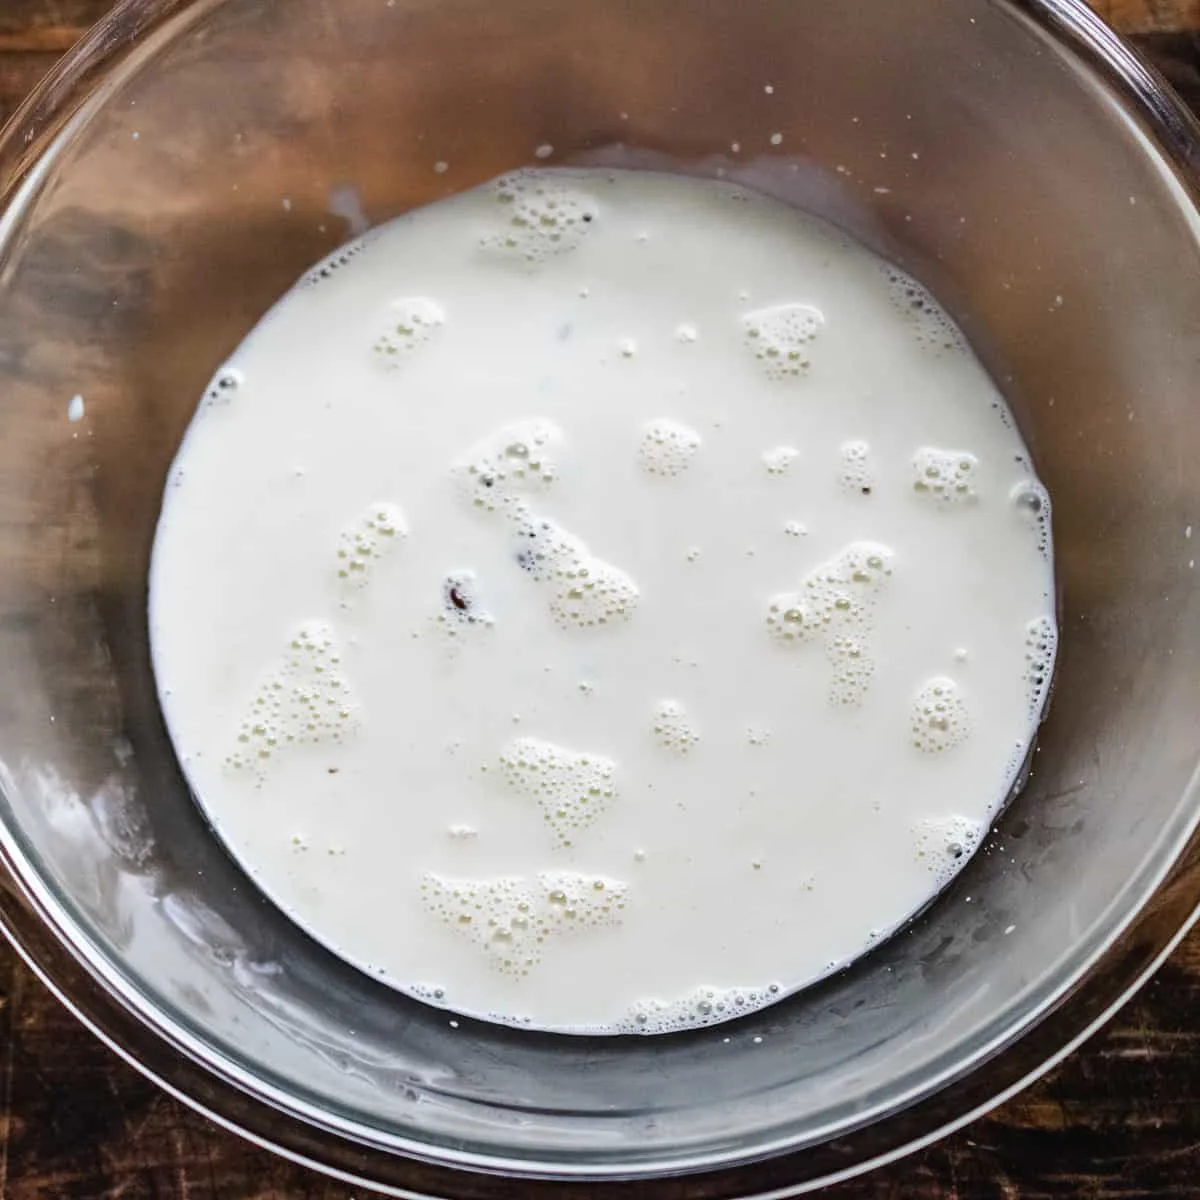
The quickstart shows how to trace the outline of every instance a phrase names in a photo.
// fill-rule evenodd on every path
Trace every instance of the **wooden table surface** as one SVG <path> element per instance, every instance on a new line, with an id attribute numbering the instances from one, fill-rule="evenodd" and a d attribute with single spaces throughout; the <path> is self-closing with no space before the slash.
<path id="1" fill-rule="evenodd" d="M 956 1136 L 898 1165 L 826 1193 L 836 1199 L 1039 1200 L 1050 1197 L 1095 1200 L 1141 1197 L 1200 1197 L 1200 931 L 1196 932 L 1114 1022 L 1047 1079 Z M 5 945 L 0 948 L 0 1200 L 350 1200 L 351 1190 L 283 1162 L 228 1135 L 163 1094 L 101 1046 L 60 1007 Z M 0 121 L 86 26 L 108 10 L 113 0 L 0 0 Z M 1092 0 L 1095 9 L 1146 49 L 1190 103 L 1200 109 L 1200 0 Z M 496 1200 L 520 1200 L 521 1186 L 497 1183 Z"/>

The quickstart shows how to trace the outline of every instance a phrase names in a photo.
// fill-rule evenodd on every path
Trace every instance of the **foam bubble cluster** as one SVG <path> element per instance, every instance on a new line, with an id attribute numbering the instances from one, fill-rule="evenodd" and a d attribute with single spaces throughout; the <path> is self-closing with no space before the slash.
<path id="1" fill-rule="evenodd" d="M 512 517 L 520 507 L 522 495 L 543 490 L 555 482 L 557 471 L 554 452 L 562 440 L 561 430 L 546 420 L 529 420 L 503 427 L 478 442 L 452 466 L 452 474 L 462 495 L 478 511 L 488 513 L 506 513 Z"/>
<path id="2" fill-rule="evenodd" d="M 917 858 L 937 880 L 939 886 L 949 882 L 979 845 L 985 832 L 985 826 L 980 822 L 958 814 L 943 817 L 922 819 L 915 824 L 913 831 Z"/>
<path id="3" fill-rule="evenodd" d="M 539 872 L 535 877 L 511 876 L 486 879 L 456 879 L 428 872 L 420 884 L 420 900 L 430 914 L 470 940 L 486 954 L 492 966 L 502 974 L 523 979 L 542 959 L 548 939 L 563 934 L 619 925 L 627 902 L 628 884 L 603 876 L 557 870 Z"/>
<path id="4" fill-rule="evenodd" d="M 679 1000 L 646 999 L 638 1002 L 629 1014 L 612 1028 L 612 1033 L 654 1035 L 705 1027 L 751 1013 L 779 999 L 783 990 L 777 982 L 761 987 L 722 988 L 703 986 Z"/>
<path id="5" fill-rule="evenodd" d="M 627 902 L 629 884 L 609 877 L 586 874 L 570 870 L 554 869 L 539 872 L 537 878 L 546 903 L 546 922 L 548 929 L 566 932 L 578 929 L 611 927 L 619 924 Z"/>
<path id="6" fill-rule="evenodd" d="M 924 683 L 914 696 L 911 707 L 911 727 L 914 747 L 924 752 L 938 755 L 961 743 L 968 736 L 971 726 L 970 715 L 958 684 L 948 677 L 937 676 Z"/>
<path id="7" fill-rule="evenodd" d="M 336 555 L 336 572 L 338 580 L 347 588 L 360 589 L 367 585 L 377 564 L 407 535 L 408 529 L 404 515 L 397 505 L 380 501 L 366 509 L 355 522 L 342 531 L 339 537 Z"/>
<path id="8" fill-rule="evenodd" d="M 742 316 L 745 344 L 767 377 L 774 380 L 785 380 L 803 375 L 811 365 L 810 348 L 824 325 L 824 315 L 816 308 L 807 304 L 791 303 L 756 310 Z"/>
<path id="9" fill-rule="evenodd" d="M 320 621 L 310 621 L 297 628 L 277 669 L 268 676 L 253 697 L 239 725 L 236 748 L 227 756 L 226 765 L 234 770 L 251 772 L 261 780 L 281 752 L 292 746 L 342 741 L 357 725 L 357 699 L 342 670 L 341 654 L 332 626 Z"/>
<path id="10" fill-rule="evenodd" d="M 1040 616 L 1026 626 L 1025 649 L 1025 679 L 1028 695 L 1030 717 L 1036 721 L 1044 710 L 1051 682 L 1058 641 L 1058 631 L 1055 622 L 1048 616 Z"/>
<path id="11" fill-rule="evenodd" d="M 950 317 L 924 286 L 897 268 L 888 265 L 886 272 L 890 298 L 895 308 L 908 319 L 915 338 L 923 346 L 936 353 L 951 353 L 964 351 L 966 347 L 961 332 Z"/>
<path id="12" fill-rule="evenodd" d="M 941 506 L 958 507 L 973 503 L 978 499 L 975 483 L 979 460 L 973 454 L 963 451 L 925 446 L 917 450 L 912 458 L 913 490 L 917 495 Z"/>
<path id="13" fill-rule="evenodd" d="M 336 271 L 344 266 L 364 251 L 371 240 L 368 236 L 361 236 L 356 238 L 334 251 L 307 273 L 302 279 L 301 287 L 313 287 L 331 278 Z"/>
<path id="14" fill-rule="evenodd" d="M 482 244 L 486 249 L 533 263 L 578 248 L 599 214 L 599 206 L 591 195 L 564 179 L 539 171 L 521 171 L 501 178 L 492 185 L 495 198 L 503 213 L 504 225 L 500 231 L 483 237 Z"/>
<path id="15" fill-rule="evenodd" d="M 517 562 L 547 590 L 549 608 L 557 624 L 564 629 L 593 628 L 618 624 L 631 618 L 640 601 L 640 592 L 634 580 L 624 571 L 592 554 L 584 542 L 548 519 L 526 514 L 519 519 L 517 527 Z"/>
<path id="16" fill-rule="evenodd" d="M 823 643 L 832 670 L 829 695 L 831 702 L 841 705 L 861 704 L 876 670 L 870 644 L 876 595 L 885 587 L 892 574 L 893 551 L 882 544 L 864 541 L 850 544 L 837 555 L 810 571 L 797 591 L 776 594 L 768 603 L 766 621 L 769 633 L 782 646 L 797 646 L 814 640 Z"/>
<path id="17" fill-rule="evenodd" d="M 799 451 L 791 446 L 780 445 L 764 452 L 762 459 L 769 475 L 779 476 L 785 474 L 799 456 Z"/>
<path id="18" fill-rule="evenodd" d="M 658 419 L 646 424 L 638 448 L 638 461 L 643 470 L 650 474 L 668 478 L 676 477 L 688 468 L 701 444 L 701 437 L 696 431 L 685 425 L 669 419 Z"/>
<path id="19" fill-rule="evenodd" d="M 856 439 L 843 443 L 839 451 L 840 467 L 838 475 L 838 482 L 844 490 L 863 495 L 870 495 L 875 485 L 875 470 L 870 447 L 866 441 Z"/>
<path id="20" fill-rule="evenodd" d="M 664 700 L 657 705 L 653 714 L 652 729 L 655 740 L 661 748 L 680 755 L 687 755 L 700 741 L 699 731 L 680 702 L 672 700 Z"/>
<path id="21" fill-rule="evenodd" d="M 615 783 L 616 762 L 601 755 L 574 751 L 539 738 L 527 737 L 515 740 L 501 755 L 499 762 L 505 780 L 514 791 L 537 801 L 556 843 L 563 848 L 570 848 L 580 832 L 592 825 L 612 804 L 618 794 Z"/>
<path id="22" fill-rule="evenodd" d="M 1049 494 L 1041 483 L 1034 479 L 1025 479 L 1013 487 L 1010 493 L 1010 500 L 1019 516 L 1027 522 L 1035 532 L 1039 552 L 1044 556 L 1049 556 L 1051 543 L 1051 504 Z"/>
<path id="23" fill-rule="evenodd" d="M 445 323 L 445 312 L 435 301 L 424 297 L 405 297 L 392 301 L 382 322 L 382 330 L 374 340 L 373 349 L 377 360 L 388 369 L 395 369 L 411 354 L 429 343 Z"/>
<path id="24" fill-rule="evenodd" d="M 221 369 L 213 379 L 205 395 L 205 400 L 208 407 L 222 406 L 231 402 L 245 382 L 244 375 L 239 369 L 227 366 Z M 69 406 L 69 418 L 73 420 L 82 418 L 82 397 L 75 397 Z M 71 412 L 78 412 L 79 416 L 74 417 L 70 416 Z"/>

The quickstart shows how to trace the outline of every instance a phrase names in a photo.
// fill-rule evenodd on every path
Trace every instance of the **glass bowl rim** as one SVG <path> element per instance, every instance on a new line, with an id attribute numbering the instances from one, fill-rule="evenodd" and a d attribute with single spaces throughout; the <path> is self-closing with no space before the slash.
<path id="1" fill-rule="evenodd" d="M 481 1180 L 499 1175 L 526 1180 L 530 1200 L 555 1194 L 555 1183 L 592 1184 L 597 1197 L 632 1179 L 651 1181 L 683 1173 L 707 1176 L 715 1194 L 752 1200 L 778 1200 L 842 1181 L 921 1149 L 988 1112 L 1046 1073 L 1101 1027 L 1167 959 L 1200 915 L 1200 779 L 1198 770 L 1144 867 L 1051 978 L 1029 987 L 988 1024 L 994 1034 L 907 1093 L 900 1091 L 875 1119 L 831 1130 L 843 1147 L 837 1155 L 822 1155 L 826 1141 L 797 1147 L 797 1137 L 747 1145 L 745 1154 L 625 1166 L 536 1162 L 396 1141 L 402 1153 L 346 1132 L 259 1086 L 243 1072 L 219 1068 L 196 1048 L 192 1036 L 153 1005 L 124 990 L 34 868 L 15 832 L 0 822 L 0 929 L 35 974 L 70 1011 L 114 1052 L 165 1091 L 225 1129 L 291 1160 L 349 1183 L 413 1200 L 477 1195 Z M 122 0 L 51 70 L 0 131 L 0 248 L 85 110 L 102 104 L 132 49 L 171 39 L 223 0 Z M 1051 39 L 1094 78 L 1125 113 L 1134 115 L 1178 183 L 1182 198 L 1196 216 L 1200 125 L 1162 78 L 1081 0 L 987 0 Z M 767 1174 L 781 1185 L 746 1193 L 737 1180 L 754 1163 Z M 979 1066 L 986 1061 L 991 1079 L 981 1086 Z"/>

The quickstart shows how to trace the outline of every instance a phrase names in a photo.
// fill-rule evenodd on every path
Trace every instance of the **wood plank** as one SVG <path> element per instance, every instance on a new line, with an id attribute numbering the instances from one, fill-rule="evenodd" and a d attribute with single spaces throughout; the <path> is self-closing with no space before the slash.
<path id="1" fill-rule="evenodd" d="M 17 106 L 61 56 L 53 51 L 26 51 L 19 53 L 0 52 L 0 123 L 5 122 Z"/>
<path id="2" fill-rule="evenodd" d="M 113 0 L 3 0 L 0 4 L 0 51 L 63 51 L 70 47 L 85 30 L 113 7 Z"/>
<path id="3" fill-rule="evenodd" d="M 1126 33 L 1175 32 L 1200 30 L 1200 0 L 1089 0 L 1093 8 L 1120 31 Z"/>

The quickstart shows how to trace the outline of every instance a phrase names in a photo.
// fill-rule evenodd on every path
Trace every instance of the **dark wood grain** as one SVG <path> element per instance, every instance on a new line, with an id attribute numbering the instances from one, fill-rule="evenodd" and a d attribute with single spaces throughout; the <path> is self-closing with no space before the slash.
<path id="1" fill-rule="evenodd" d="M 1137 34 L 1152 32 L 1176 32 L 1200 29 L 1200 0 L 1090 0 L 1093 7 L 1112 24 L 1126 33 Z"/>
<path id="2" fill-rule="evenodd" d="M 1186 941 L 1160 973 L 1105 1031 L 1037 1086 L 952 1138 L 897 1165 L 829 1192 L 840 1200 L 1109 1200 L 1200 1195 L 1200 932 Z M 349 1200 L 354 1191 L 287 1164 L 217 1129 L 144 1081 L 77 1024 L 6 947 L 0 947 L 0 1200 Z M 0 118 L 6 117 L 63 50 L 110 7 L 110 0 L 0 0 Z M 1189 102 L 1200 109 L 1200 0 L 1092 0 L 1101 14 L 1134 35 Z M 521 1186 L 496 1184 L 496 1200 L 520 1200 Z"/>

